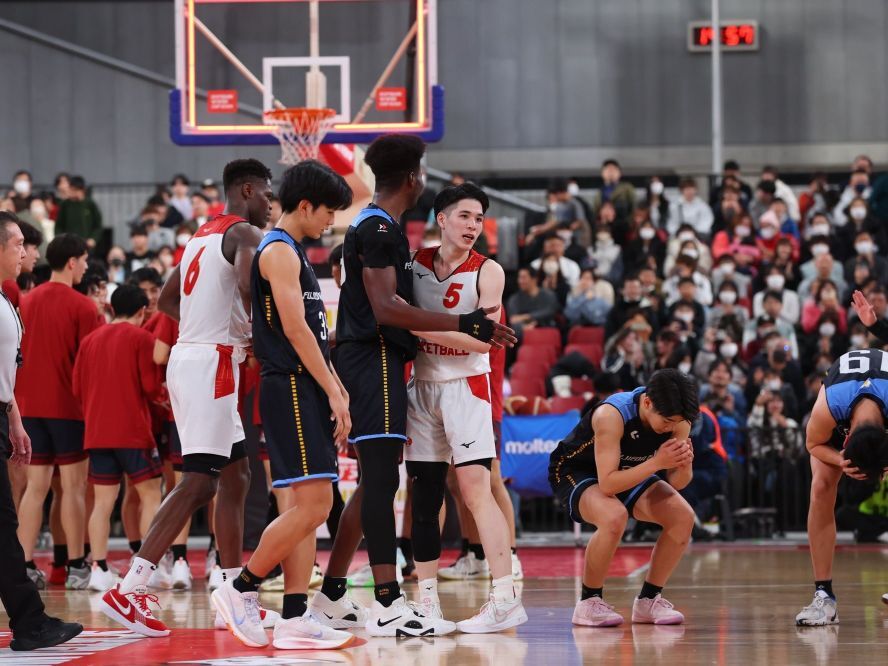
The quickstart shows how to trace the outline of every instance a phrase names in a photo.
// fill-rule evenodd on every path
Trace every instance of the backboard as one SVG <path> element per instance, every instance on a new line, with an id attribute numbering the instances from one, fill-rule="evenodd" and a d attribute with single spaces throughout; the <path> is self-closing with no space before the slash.
<path id="1" fill-rule="evenodd" d="M 323 141 L 328 144 L 366 144 L 378 136 L 394 132 L 416 134 L 428 142 L 440 141 L 444 130 L 444 94 L 437 82 L 437 0 L 175 0 L 176 62 L 176 87 L 170 94 L 170 136 L 178 145 L 277 145 L 272 128 L 262 122 L 262 112 L 281 107 L 329 107 L 336 111 L 336 123 Z"/>

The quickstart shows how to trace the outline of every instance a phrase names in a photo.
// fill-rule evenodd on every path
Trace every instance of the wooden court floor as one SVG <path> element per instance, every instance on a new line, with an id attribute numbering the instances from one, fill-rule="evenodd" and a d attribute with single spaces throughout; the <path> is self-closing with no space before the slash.
<path id="1" fill-rule="evenodd" d="M 99 594 L 51 589 L 44 594 L 49 613 L 80 622 L 93 631 L 64 647 L 22 655 L 0 647 L 0 663 L 39 666 L 54 664 L 220 664 L 321 664 L 446 666 L 453 665 L 555 666 L 581 664 L 846 664 L 888 664 L 888 608 L 879 599 L 888 589 L 888 546 L 842 547 L 837 556 L 834 588 L 838 596 L 841 625 L 819 628 L 795 628 L 794 614 L 812 598 L 812 584 L 807 549 L 797 547 L 766 547 L 736 544 L 716 547 L 692 546 L 667 589 L 667 596 L 687 616 L 686 624 L 672 628 L 627 624 L 613 629 L 574 628 L 569 621 L 580 586 L 574 577 L 582 564 L 582 549 L 548 549 L 540 552 L 524 551 L 530 573 L 521 590 L 531 620 L 516 631 L 486 636 L 460 635 L 435 639 L 369 639 L 352 648 L 335 652 L 301 652 L 248 649 L 224 631 L 211 630 L 213 616 L 202 578 L 191 593 L 159 592 L 164 610 L 160 616 L 175 629 L 168 639 L 146 639 L 114 629 L 97 610 Z M 619 551 L 604 597 L 629 619 L 632 598 L 642 583 L 647 549 L 626 548 Z M 439 587 L 447 618 L 460 619 L 470 616 L 485 600 L 486 586 L 480 583 L 442 583 Z M 276 594 L 263 594 L 262 603 L 274 609 L 281 602 Z M 359 601 L 370 603 L 369 589 L 352 593 Z M 408 595 L 415 593 L 415 585 L 407 584 Z M 0 645 L 8 644 L 8 634 L 2 635 Z"/>

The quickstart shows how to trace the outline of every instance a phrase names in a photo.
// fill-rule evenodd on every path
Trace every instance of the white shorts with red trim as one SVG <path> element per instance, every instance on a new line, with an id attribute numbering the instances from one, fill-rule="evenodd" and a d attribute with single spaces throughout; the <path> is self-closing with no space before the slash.
<path id="1" fill-rule="evenodd" d="M 203 344 L 178 343 L 172 348 L 167 368 L 167 384 L 172 408 L 181 443 L 182 455 L 202 453 L 230 457 L 232 445 L 245 439 L 242 421 L 238 409 L 239 364 L 245 356 L 244 349 Z"/>
<path id="2" fill-rule="evenodd" d="M 484 459 L 496 458 L 488 376 L 486 374 L 443 382 L 414 380 L 408 388 L 407 436 L 413 443 L 405 448 L 405 459 L 410 461 L 431 462 L 452 462 L 458 464 Z"/>

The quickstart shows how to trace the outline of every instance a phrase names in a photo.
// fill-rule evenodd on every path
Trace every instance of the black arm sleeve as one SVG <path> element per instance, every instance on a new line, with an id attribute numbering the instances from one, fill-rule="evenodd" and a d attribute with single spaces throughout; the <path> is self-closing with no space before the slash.
<path id="1" fill-rule="evenodd" d="M 888 344 L 888 322 L 882 319 L 878 319 L 871 327 L 867 327 L 867 330 L 873 335 L 879 339 L 881 343 Z"/>

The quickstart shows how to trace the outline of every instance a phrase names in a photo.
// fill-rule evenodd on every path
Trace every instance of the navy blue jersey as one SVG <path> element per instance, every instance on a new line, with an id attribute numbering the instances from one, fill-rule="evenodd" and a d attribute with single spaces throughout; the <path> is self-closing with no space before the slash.
<path id="1" fill-rule="evenodd" d="M 363 268 L 382 268 L 393 267 L 396 275 L 396 294 L 409 303 L 413 303 L 413 283 L 412 260 L 408 241 L 400 225 L 385 210 L 371 203 L 358 214 L 348 229 L 343 242 L 342 281 L 337 322 L 337 344 L 352 342 L 379 342 L 380 336 L 390 345 L 397 347 L 406 360 L 412 360 L 416 356 L 417 340 L 408 330 L 386 326 L 380 326 L 376 320 L 365 289 L 362 276 Z"/>
<path id="2" fill-rule="evenodd" d="M 269 232 L 258 246 L 251 269 L 252 331 L 254 352 L 262 367 L 262 374 L 277 373 L 291 374 L 298 372 L 303 363 L 284 332 L 269 282 L 262 277 L 259 270 L 259 263 L 263 250 L 273 243 L 282 242 L 290 246 L 297 255 L 301 264 L 299 279 L 305 313 L 305 318 L 325 359 L 329 361 L 329 349 L 325 309 L 318 281 L 301 245 L 284 230 L 276 228 Z"/>
<path id="3" fill-rule="evenodd" d="M 824 386 L 826 401 L 831 414 L 840 430 L 846 431 L 850 424 L 853 408 L 860 399 L 867 398 L 872 399 L 880 405 L 884 416 L 888 419 L 888 353 L 877 349 L 853 350 L 844 354 L 831 366 L 824 381 Z"/>
<path id="4" fill-rule="evenodd" d="M 653 456 L 661 445 L 673 437 L 671 433 L 659 434 L 643 425 L 639 417 L 638 404 L 640 398 L 646 389 L 642 385 L 631 392 L 617 393 L 607 398 L 584 416 L 575 428 L 556 448 L 550 456 L 550 475 L 557 479 L 565 472 L 571 470 L 581 470 L 594 475 L 597 471 L 594 448 L 595 436 L 591 423 L 593 413 L 605 405 L 610 405 L 619 411 L 623 419 L 624 431 L 620 443 L 620 469 L 632 468 L 644 462 Z"/>

